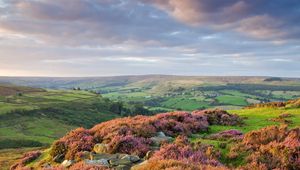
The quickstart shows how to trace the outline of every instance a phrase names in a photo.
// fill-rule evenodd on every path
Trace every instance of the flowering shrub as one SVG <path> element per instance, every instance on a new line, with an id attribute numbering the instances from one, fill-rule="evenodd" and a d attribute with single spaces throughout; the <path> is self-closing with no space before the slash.
<path id="1" fill-rule="evenodd" d="M 227 131 L 218 132 L 220 133 L 213 134 L 207 137 L 210 139 L 217 140 L 225 140 L 227 139 L 240 140 L 244 137 L 243 136 L 242 132 L 241 132 L 237 130 L 225 130 Z"/>
<path id="2" fill-rule="evenodd" d="M 163 145 L 160 149 L 160 150 L 154 153 L 150 160 L 177 160 L 182 161 L 188 163 L 199 163 L 203 165 L 205 165 L 220 166 L 221 164 L 216 160 L 211 157 L 211 153 L 207 152 L 209 148 L 207 147 L 199 148 L 201 147 L 193 147 L 189 142 L 187 138 L 186 137 L 178 136 L 174 142 L 175 143 L 167 144 Z"/>
<path id="3" fill-rule="evenodd" d="M 210 125 L 231 125 L 229 126 L 236 125 L 241 125 L 243 122 L 241 118 L 237 115 L 230 114 L 226 111 L 217 109 L 213 110 L 209 110 L 195 111 L 191 113 L 194 115 L 198 115 L 198 116 L 202 115 L 207 117 L 207 120 Z"/>
<path id="4" fill-rule="evenodd" d="M 300 128 L 288 130 L 287 126 L 280 126 L 282 127 L 274 126 L 269 127 L 259 130 L 250 132 L 246 134 L 242 142 L 231 149 L 231 154 L 234 153 L 238 156 L 238 153 L 243 153 L 248 152 L 247 161 L 252 164 L 259 165 L 266 167 L 266 169 L 299 169 L 300 165 Z M 246 165 L 250 167 L 253 165 Z"/>
<path id="5" fill-rule="evenodd" d="M 213 111 L 200 111 L 191 113 L 185 112 L 174 112 L 159 114 L 152 116 L 140 116 L 121 118 L 116 119 L 98 124 L 89 130 L 83 128 L 79 128 L 70 132 L 70 133 L 53 144 L 50 154 L 53 159 L 59 155 L 62 155 L 64 159 L 75 160 L 80 151 L 92 151 L 93 146 L 98 143 L 108 144 L 109 148 L 108 152 L 112 153 L 121 152 L 121 153 L 136 154 L 143 156 L 149 149 L 151 143 L 148 139 L 155 136 L 160 131 L 169 136 L 175 137 L 179 135 L 188 135 L 202 131 L 207 131 L 209 122 L 224 124 L 229 124 L 229 120 L 234 123 L 238 121 L 238 117 L 221 110 L 215 110 Z M 135 146 L 130 149 L 128 146 Z M 216 117 L 216 120 L 213 118 Z"/>
<path id="6" fill-rule="evenodd" d="M 145 155 L 150 149 L 149 147 L 151 143 L 151 141 L 152 140 L 141 137 L 136 137 L 129 135 L 127 136 L 115 136 L 108 145 L 109 147 L 109 151 L 112 153 L 121 153 L 132 154 L 137 155 L 141 157 L 145 156 Z"/>
<path id="7" fill-rule="evenodd" d="M 53 144 L 52 149 L 49 154 L 53 157 L 58 156 L 56 155 L 60 154 L 64 155 L 64 158 L 70 160 L 75 159 L 76 152 L 77 153 L 81 151 L 91 151 L 93 147 L 95 144 L 94 138 L 90 133 L 89 131 L 83 128 L 78 128 L 70 132 L 64 137 L 62 138 L 58 141 Z"/>
<path id="8" fill-rule="evenodd" d="M 132 170 L 229 170 L 225 167 L 221 166 L 216 167 L 208 165 L 202 165 L 197 163 L 193 164 L 176 160 L 151 160 L 147 162 L 147 163 L 133 167 Z"/>
<path id="9" fill-rule="evenodd" d="M 20 167 L 24 167 L 27 164 L 37 159 L 41 154 L 41 152 L 39 151 L 31 151 L 33 152 L 29 152 L 25 154 L 24 155 L 21 159 L 22 160 L 20 160 L 9 169 L 13 170 L 17 170 L 22 168 Z"/>

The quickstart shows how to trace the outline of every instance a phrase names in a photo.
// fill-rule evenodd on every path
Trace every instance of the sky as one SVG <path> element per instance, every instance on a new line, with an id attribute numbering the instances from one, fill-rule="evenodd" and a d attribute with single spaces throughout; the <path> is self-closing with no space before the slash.
<path id="1" fill-rule="evenodd" d="M 300 77 L 300 0 L 294 0 L 0 0 L 0 76 L 40 76 L 71 77 L 129 75 L 154 74 L 190 75 L 225 76 L 271 76 Z"/>

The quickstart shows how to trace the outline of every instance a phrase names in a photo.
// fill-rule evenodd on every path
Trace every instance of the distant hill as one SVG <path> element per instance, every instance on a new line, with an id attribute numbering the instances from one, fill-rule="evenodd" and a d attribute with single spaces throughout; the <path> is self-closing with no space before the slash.
<path id="1" fill-rule="evenodd" d="M 46 91 L 40 88 L 36 88 L 20 86 L 17 86 L 5 84 L 0 84 L 0 96 L 7 96 L 19 94 L 25 93 L 40 92 Z"/>
<path id="2" fill-rule="evenodd" d="M 174 110 L 191 110 L 209 108 L 236 109 L 244 107 L 248 105 L 276 101 L 284 101 L 300 97 L 300 78 L 278 78 L 270 77 L 248 76 L 186 76 L 164 75 L 141 75 L 139 76 L 125 76 L 103 77 L 64 78 L 38 77 L 0 77 L 0 82 L 4 82 L 19 85 L 24 85 L 34 87 L 57 89 L 69 89 L 78 88 L 93 91 L 99 93 L 103 96 L 115 101 L 121 101 L 130 105 L 135 104 L 143 105 L 154 112 L 162 112 Z"/>
<path id="3" fill-rule="evenodd" d="M 159 88 L 171 83 L 172 84 L 178 84 L 189 87 L 194 86 L 204 85 L 211 84 L 220 84 L 238 83 L 273 84 L 277 82 L 267 81 L 272 79 L 272 77 L 245 76 L 187 76 L 165 75 L 139 75 L 137 76 L 123 76 L 101 77 L 41 77 L 0 77 L 0 82 L 10 83 L 18 85 L 28 86 L 32 87 L 51 88 L 67 88 L 80 87 L 84 89 L 94 89 L 106 87 L 114 87 L 127 86 L 131 87 L 135 86 L 138 87 L 143 86 L 152 87 L 156 86 Z M 279 83 L 286 85 L 300 84 L 300 78 L 280 78 L 281 82 Z"/>

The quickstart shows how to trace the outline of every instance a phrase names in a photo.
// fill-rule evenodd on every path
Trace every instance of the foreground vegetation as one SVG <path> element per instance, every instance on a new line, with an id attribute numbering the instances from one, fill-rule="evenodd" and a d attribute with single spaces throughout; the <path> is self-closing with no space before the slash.
<path id="1" fill-rule="evenodd" d="M 12 168 L 13 169 L 24 166 L 37 168 L 42 166 L 54 169 L 60 169 L 67 166 L 71 169 L 88 169 L 131 168 L 136 170 L 147 169 L 164 169 L 168 168 L 177 169 L 226 169 L 230 168 L 249 169 L 299 169 L 300 139 L 300 100 L 294 100 L 286 103 L 276 103 L 253 106 L 246 109 L 230 111 L 230 113 L 220 110 L 207 110 L 190 112 L 173 112 L 151 116 L 140 116 L 114 119 L 110 121 L 99 124 L 90 129 L 79 128 L 69 133 L 64 137 L 53 143 L 52 147 L 44 151 L 40 151 L 29 153 Z"/>

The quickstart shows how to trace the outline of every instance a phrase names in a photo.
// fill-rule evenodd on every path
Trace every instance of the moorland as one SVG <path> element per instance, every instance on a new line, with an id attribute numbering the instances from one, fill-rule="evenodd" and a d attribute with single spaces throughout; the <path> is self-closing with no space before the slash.
<path id="1" fill-rule="evenodd" d="M 88 159 L 94 163 L 102 159 L 99 155 L 114 156 L 127 153 L 127 157 L 138 156 L 138 162 L 132 162 L 123 168 L 133 167 L 145 160 L 149 160 L 149 164 L 139 168 L 149 169 L 149 167 L 161 169 L 155 165 L 174 167 L 197 168 L 204 166 L 223 168 L 268 168 L 268 164 L 273 167 L 277 167 L 277 164 L 286 164 L 281 168 L 298 167 L 297 161 L 292 163 L 278 158 L 290 158 L 286 155 L 276 155 L 275 153 L 282 151 L 279 146 L 290 133 L 299 130 L 300 120 L 299 100 L 292 100 L 300 97 L 300 80 L 295 78 L 259 77 L 209 77 L 148 75 L 146 76 L 131 76 L 88 78 L 32 78 L 0 77 L 0 83 L 0 163 L 3 169 L 7 169 L 15 163 L 15 168 L 24 166 L 37 168 L 46 165 L 59 168 L 64 161 L 70 161 L 78 167 L 93 166 L 82 160 Z M 270 147 L 268 143 L 278 143 L 278 150 L 271 153 L 273 164 L 267 161 L 261 161 L 269 158 L 270 154 L 260 157 L 250 154 L 248 143 L 253 133 L 271 133 L 277 131 L 265 142 L 255 144 L 262 147 L 253 148 L 258 155 L 262 155 L 262 149 Z M 62 142 L 65 149 L 61 154 L 60 159 L 54 159 L 58 155 L 53 154 L 58 141 Z M 293 159 L 299 159 L 299 148 L 293 145 L 291 150 L 283 148 L 287 153 L 294 154 Z M 180 152 L 185 154 L 174 157 L 167 157 L 170 148 L 177 148 L 176 153 Z M 105 146 L 104 153 L 94 152 L 95 146 Z M 74 135 L 89 138 L 90 143 L 81 142 Z M 189 167 L 186 163 L 190 161 L 200 163 L 195 167 Z M 297 141 L 298 132 L 289 138 L 292 142 Z M 186 160 L 186 154 L 191 156 L 195 155 L 195 160 Z M 249 159 L 258 164 L 249 165 Z M 127 148 L 137 145 L 133 151 Z M 83 159 L 77 155 L 89 155 Z M 97 159 L 91 159 L 90 155 L 96 155 Z M 164 141 L 158 145 L 156 139 Z M 163 121 L 159 121 L 158 117 L 164 117 Z M 158 160 L 162 160 L 161 164 L 154 161 Z M 240 148 L 233 147 L 238 143 Z M 139 126 L 150 127 L 144 129 Z M 27 151 L 34 151 L 24 155 Z M 74 131 L 77 127 L 83 127 Z M 124 147 L 119 143 L 125 143 Z M 151 153 L 155 153 L 153 159 Z M 297 130 L 291 131 L 292 127 Z M 158 113 L 170 112 L 165 114 Z M 183 145 L 187 147 L 180 148 Z M 211 112 L 213 116 L 209 116 Z"/>

